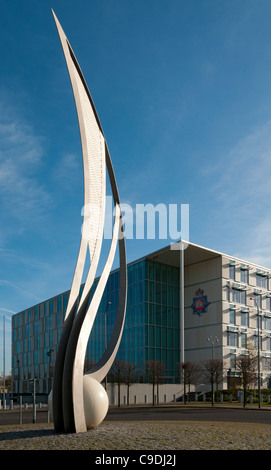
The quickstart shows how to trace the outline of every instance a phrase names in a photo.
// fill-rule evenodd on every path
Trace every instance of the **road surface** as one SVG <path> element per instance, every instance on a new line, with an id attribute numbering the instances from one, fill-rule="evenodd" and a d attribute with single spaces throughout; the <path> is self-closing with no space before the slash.
<path id="1" fill-rule="evenodd" d="M 261 408 L 245 408 L 237 406 L 236 407 L 208 406 L 199 406 L 179 405 L 181 406 L 149 407 L 135 407 L 111 408 L 108 413 L 105 419 L 107 421 L 164 421 L 196 421 L 239 422 L 271 424 L 271 409 Z"/>
<path id="2" fill-rule="evenodd" d="M 131 421 L 187 421 L 216 422 L 230 422 L 267 424 L 271 424 L 271 407 L 269 407 L 259 409 L 255 407 L 248 407 L 244 409 L 240 406 L 223 406 L 217 405 L 213 406 L 209 405 L 202 406 L 196 405 L 180 405 L 158 406 L 152 407 L 136 405 L 136 406 L 111 407 L 104 421 L 110 422 Z M 15 424 L 19 424 L 19 410 L 6 410 L 0 412 L 0 425 Z M 48 422 L 47 410 L 37 410 L 36 417 L 36 423 L 44 423 Z M 33 423 L 33 415 L 32 410 L 24 410 L 22 414 L 22 424 Z"/>

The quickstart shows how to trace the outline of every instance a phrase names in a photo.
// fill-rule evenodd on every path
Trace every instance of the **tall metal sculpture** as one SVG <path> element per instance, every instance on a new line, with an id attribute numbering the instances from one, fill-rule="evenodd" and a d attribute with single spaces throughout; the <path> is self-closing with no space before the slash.
<path id="1" fill-rule="evenodd" d="M 54 12 L 52 11 L 60 38 L 72 86 L 77 112 L 79 124 L 83 157 L 84 179 L 84 207 L 88 209 L 84 213 L 83 228 L 78 258 L 72 283 L 65 319 L 58 349 L 54 373 L 52 400 L 54 426 L 57 432 L 84 432 L 88 429 L 97 426 L 104 418 L 108 410 L 108 396 L 100 383 L 107 374 L 116 356 L 121 338 L 124 325 L 126 307 L 127 285 L 126 253 L 119 196 L 111 160 L 101 125 L 86 83 L 75 56 L 62 28 Z M 84 363 L 88 340 L 113 262 L 118 242 L 119 246 L 120 275 L 119 292 L 119 301 L 117 314 L 113 332 L 107 348 L 98 363 L 84 374 Z M 106 167 L 108 174 L 113 196 L 115 213 L 112 239 L 108 257 L 91 301 L 90 294 L 96 272 L 101 250 L 105 211 Z M 81 297 L 79 294 L 87 252 L 90 256 L 90 266 Z"/>

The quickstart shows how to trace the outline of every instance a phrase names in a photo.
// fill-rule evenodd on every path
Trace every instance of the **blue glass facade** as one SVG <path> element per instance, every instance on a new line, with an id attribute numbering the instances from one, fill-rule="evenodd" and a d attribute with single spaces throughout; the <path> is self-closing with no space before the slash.
<path id="1" fill-rule="evenodd" d="M 144 380 L 145 376 L 146 361 L 155 360 L 163 362 L 165 370 L 165 381 L 171 383 L 178 382 L 177 364 L 179 359 L 179 269 L 172 266 L 161 264 L 145 258 L 128 265 L 128 287 L 127 304 L 125 326 L 117 358 L 135 364 L 139 380 Z M 69 292 L 66 292 L 13 316 L 12 341 L 12 370 L 14 386 L 14 392 L 18 391 L 18 381 L 21 381 L 20 392 L 27 392 L 29 379 L 34 377 L 39 378 L 44 392 L 48 391 L 48 381 L 51 376 L 66 310 Z M 109 342 L 113 329 L 118 306 L 119 284 L 119 271 L 115 270 L 110 274 L 104 294 L 100 304 L 88 344 L 86 356 L 89 364 L 99 360 L 105 349 L 105 343 Z M 93 293 L 98 283 L 98 279 L 94 282 Z M 107 334 L 105 339 L 105 330 Z"/>
<path id="2" fill-rule="evenodd" d="M 126 318 L 123 335 L 117 358 L 136 365 L 139 377 L 145 375 L 146 361 L 154 360 L 163 362 L 165 369 L 165 377 L 168 382 L 175 382 L 178 376 L 177 365 L 179 358 L 179 269 L 174 267 L 143 259 L 128 266 L 128 289 Z M 90 362 L 96 362 L 101 356 L 105 347 L 105 311 L 106 319 L 107 343 L 113 330 L 118 304 L 118 294 L 119 272 L 115 271 L 110 276 L 97 316 L 88 346 L 87 357 Z"/>
<path id="3" fill-rule="evenodd" d="M 146 290 L 146 302 L 145 335 L 146 341 L 145 346 L 146 360 L 153 360 L 162 361 L 165 367 L 165 375 L 169 381 L 174 381 L 178 379 L 177 366 L 179 359 L 179 316 L 179 269 L 174 267 L 146 260 L 146 278 L 145 282 Z"/>

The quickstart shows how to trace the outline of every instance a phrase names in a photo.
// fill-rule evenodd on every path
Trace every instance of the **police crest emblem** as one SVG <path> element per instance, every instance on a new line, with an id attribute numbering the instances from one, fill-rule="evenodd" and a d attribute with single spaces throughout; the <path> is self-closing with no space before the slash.
<path id="1" fill-rule="evenodd" d="M 200 316 L 205 312 L 207 311 L 207 308 L 210 303 L 208 302 L 207 297 L 206 295 L 203 295 L 204 291 L 203 289 L 198 289 L 195 294 L 196 294 L 196 296 L 193 300 L 192 308 L 194 313 L 199 315 Z"/>

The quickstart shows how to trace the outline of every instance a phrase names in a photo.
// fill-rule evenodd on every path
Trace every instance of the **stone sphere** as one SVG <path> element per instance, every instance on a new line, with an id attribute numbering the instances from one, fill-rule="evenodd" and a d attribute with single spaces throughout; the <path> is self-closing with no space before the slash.
<path id="1" fill-rule="evenodd" d="M 98 381 L 87 375 L 84 375 L 83 380 L 83 386 L 84 406 L 85 416 L 87 429 L 93 428 L 99 425 L 104 419 L 108 411 L 109 403 L 107 392 L 104 388 Z"/>

